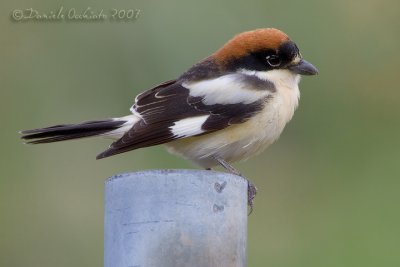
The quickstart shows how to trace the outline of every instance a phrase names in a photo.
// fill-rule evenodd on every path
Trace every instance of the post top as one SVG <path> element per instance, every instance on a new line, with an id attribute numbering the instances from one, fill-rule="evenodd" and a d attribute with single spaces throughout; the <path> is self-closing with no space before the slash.
<path id="1" fill-rule="evenodd" d="M 128 177 L 154 176 L 166 175 L 183 176 L 188 177 L 186 176 L 209 177 L 222 177 L 236 180 L 244 180 L 242 177 L 229 173 L 210 170 L 186 169 L 152 169 L 148 170 L 143 170 L 131 172 L 122 173 L 111 176 L 105 181 L 106 184 L 114 181 L 118 179 L 122 179 Z"/>

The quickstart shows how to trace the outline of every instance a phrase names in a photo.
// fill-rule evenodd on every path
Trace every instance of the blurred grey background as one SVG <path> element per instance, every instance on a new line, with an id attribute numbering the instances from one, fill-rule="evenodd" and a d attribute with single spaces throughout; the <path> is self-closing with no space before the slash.
<path id="1" fill-rule="evenodd" d="M 320 76 L 303 78 L 300 88 L 302 94 L 299 109 L 279 140 L 260 156 L 236 166 L 259 187 L 255 210 L 249 218 L 248 266 L 300 267 L 328 266 L 400 266 L 399 245 L 400 234 L 399 107 L 400 18 L 398 13 L 400 2 L 395 0 L 317 1 L 263 1 L 259 0 L 241 1 L 143 1 L 91 1 L 7 0 L 0 3 L 0 114 L 1 118 L 0 235 L 0 266 L 103 266 L 103 183 L 106 178 L 117 173 L 147 169 L 176 168 L 193 168 L 188 162 L 167 154 L 162 147 L 149 148 L 99 161 L 94 156 L 108 146 L 108 140 L 87 140 L 40 146 L 26 146 L 20 143 L 18 130 L 128 114 L 136 94 L 166 80 L 175 78 L 194 63 L 212 53 L 235 34 L 247 30 L 266 27 L 276 27 L 286 32 L 298 45 L 304 57 L 320 69 Z M 111 9 L 141 9 L 137 21 L 118 22 L 107 19 L 101 22 L 81 22 L 73 21 L 43 22 L 33 21 L 15 22 L 9 17 L 14 9 L 33 8 L 41 12 L 58 10 L 62 6 L 66 9 L 75 8 L 80 11 L 90 7 L 98 13 L 102 8 L 107 15 Z"/>

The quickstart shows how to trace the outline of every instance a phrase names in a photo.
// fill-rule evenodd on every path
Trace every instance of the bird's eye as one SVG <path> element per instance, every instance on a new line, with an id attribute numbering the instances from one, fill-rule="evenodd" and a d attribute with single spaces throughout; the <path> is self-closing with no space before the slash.
<path id="1" fill-rule="evenodd" d="M 281 61 L 279 57 L 275 55 L 270 55 L 266 57 L 266 59 L 268 63 L 271 67 L 276 67 L 280 65 L 281 63 Z"/>

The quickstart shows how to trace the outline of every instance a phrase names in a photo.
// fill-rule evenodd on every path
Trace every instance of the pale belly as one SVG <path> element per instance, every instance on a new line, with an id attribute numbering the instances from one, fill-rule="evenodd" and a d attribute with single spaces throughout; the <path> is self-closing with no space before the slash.
<path id="1" fill-rule="evenodd" d="M 169 152 L 183 157 L 197 165 L 206 168 L 212 167 L 218 165 L 214 157 L 219 157 L 229 162 L 235 162 L 245 160 L 252 156 L 259 154 L 279 137 L 288 121 L 292 118 L 295 108 L 297 107 L 298 99 L 298 91 L 287 94 L 278 92 L 265 107 L 261 112 L 244 123 L 230 126 L 220 131 L 200 136 L 181 139 L 167 144 L 166 145 Z"/>

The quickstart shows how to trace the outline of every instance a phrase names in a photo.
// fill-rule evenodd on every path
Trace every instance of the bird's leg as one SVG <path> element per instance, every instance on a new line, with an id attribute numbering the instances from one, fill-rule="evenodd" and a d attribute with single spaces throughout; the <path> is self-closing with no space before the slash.
<path id="1" fill-rule="evenodd" d="M 226 169 L 229 173 L 243 177 L 241 173 L 231 165 L 223 159 L 218 157 L 215 157 L 215 161 L 216 159 L 220 165 Z"/>
<path id="2" fill-rule="evenodd" d="M 257 189 L 255 185 L 248 179 L 241 174 L 240 172 L 227 162 L 223 159 L 219 157 L 214 157 L 215 160 L 230 173 L 236 175 L 237 175 L 243 178 L 247 181 L 248 185 L 248 205 L 250 208 L 249 216 L 252 213 L 254 204 L 254 199 L 256 195 L 257 191 Z"/>

